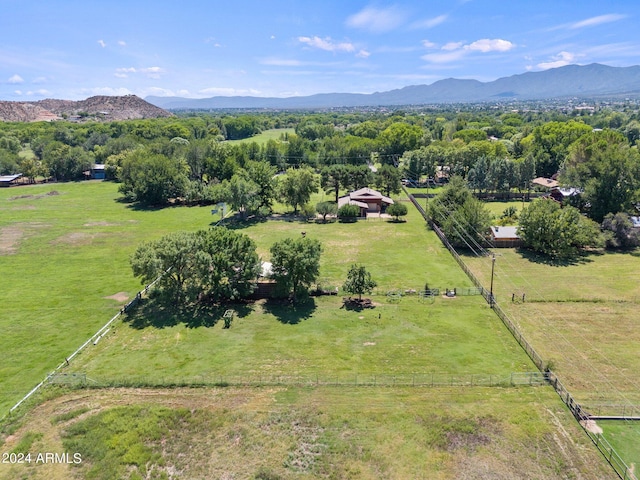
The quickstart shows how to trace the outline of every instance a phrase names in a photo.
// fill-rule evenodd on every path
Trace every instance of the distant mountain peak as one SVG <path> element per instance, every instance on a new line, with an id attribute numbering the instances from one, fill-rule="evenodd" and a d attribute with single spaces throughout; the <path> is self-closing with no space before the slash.
<path id="1" fill-rule="evenodd" d="M 526 72 L 484 83 L 474 79 L 463 79 L 449 78 L 440 80 L 428 85 L 412 85 L 389 91 L 369 94 L 334 93 L 282 98 L 266 97 L 215 97 L 200 99 L 192 99 L 177 97 L 145 97 L 150 103 L 166 109 L 201 109 L 266 108 L 280 109 L 362 107 L 416 105 L 453 103 L 486 102 L 501 99 L 534 100 L 579 96 L 598 96 L 628 94 L 640 96 L 640 66 L 614 67 L 596 63 L 585 65 L 570 65 L 537 72 Z"/>
<path id="2" fill-rule="evenodd" d="M 14 102 L 0 101 L 0 121 L 15 121 L 26 122 L 59 120 L 64 118 L 82 120 L 107 121 L 167 117 L 172 116 L 173 114 L 134 95 L 124 96 L 95 96 L 79 101 L 48 99 L 32 102 Z"/>

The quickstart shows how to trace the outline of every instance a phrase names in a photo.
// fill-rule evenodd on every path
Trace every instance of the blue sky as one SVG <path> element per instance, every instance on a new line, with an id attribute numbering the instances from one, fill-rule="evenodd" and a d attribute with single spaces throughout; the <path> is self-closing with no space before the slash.
<path id="1" fill-rule="evenodd" d="M 0 0 L 0 100 L 36 100 L 46 98 L 80 99 L 95 95 L 180 96 L 198 98 L 220 95 L 290 96 L 332 92 L 370 93 L 419 84 L 430 84 L 442 78 L 471 78 L 483 81 L 570 64 L 602 63 L 613 66 L 640 65 L 640 13 L 635 0 L 532 0 L 414 0 L 398 2 L 337 0 L 310 1 L 292 0 L 209 0 L 102 1 L 80 0 Z"/>

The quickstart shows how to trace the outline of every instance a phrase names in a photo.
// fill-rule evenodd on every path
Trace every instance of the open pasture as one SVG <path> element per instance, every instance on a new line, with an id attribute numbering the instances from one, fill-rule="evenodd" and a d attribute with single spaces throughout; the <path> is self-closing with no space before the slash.
<path id="1" fill-rule="evenodd" d="M 513 249 L 496 249 L 494 290 L 498 303 L 516 322 L 527 339 L 563 380 L 566 386 L 579 401 L 587 406 L 607 402 L 621 405 L 640 404 L 640 385 L 636 374 L 640 369 L 640 360 L 637 354 L 637 346 L 640 341 L 640 333 L 637 328 L 637 313 L 640 302 L 640 257 L 637 252 L 625 253 L 594 253 L 571 262 L 555 264 Z M 487 288 L 490 284 L 491 258 L 473 258 L 469 256 L 464 259 Z"/>
<path id="2" fill-rule="evenodd" d="M 61 362 L 117 312 L 120 307 L 140 289 L 139 282 L 133 277 L 128 261 L 129 256 L 140 242 L 154 238 L 175 230 L 193 230 L 207 227 L 211 219 L 210 208 L 169 208 L 153 211 L 138 210 L 118 201 L 117 184 L 103 182 L 52 184 L 0 189 L 0 303 L 2 307 L 0 318 L 0 349 L 3 359 L 0 365 L 0 410 L 4 412 Z"/>
<path id="3" fill-rule="evenodd" d="M 0 408 L 5 411 L 113 316 L 141 287 L 132 274 L 127 260 L 140 242 L 157 238 L 171 231 L 205 229 L 219 216 L 212 216 L 209 207 L 174 207 L 144 210 L 118 201 L 117 185 L 109 182 L 84 182 L 30 186 L 0 190 L 0 275 L 3 285 L 0 295 L 2 305 L 0 349 L 4 360 L 0 368 Z M 471 285 L 433 234 L 428 232 L 417 214 L 412 211 L 407 222 L 396 224 L 375 220 L 350 224 L 316 224 L 282 220 L 259 223 L 241 228 L 255 239 L 261 254 L 267 258 L 269 246 L 276 240 L 305 231 L 322 241 L 325 249 L 322 259 L 320 281 L 326 285 L 341 286 L 351 262 L 361 262 L 371 269 L 382 294 L 388 289 L 422 289 L 428 280 L 431 287 L 462 287 Z"/>
<path id="4" fill-rule="evenodd" d="M 385 298 L 373 297 L 375 307 L 359 311 L 341 309 L 341 300 L 335 297 L 320 297 L 295 307 L 262 301 L 240 309 L 230 329 L 224 329 L 220 318 L 223 311 L 192 313 L 159 311 L 147 302 L 123 322 L 119 322 L 100 343 L 81 355 L 66 372 L 83 372 L 93 381 L 105 383 L 122 381 L 129 384 L 188 383 L 225 381 L 236 382 L 283 377 L 301 377 L 313 382 L 317 379 L 322 383 L 341 382 L 388 381 L 391 376 L 410 378 L 415 374 L 423 380 L 432 374 L 441 379 L 442 374 L 463 375 L 493 375 L 494 383 L 507 380 L 512 372 L 527 372 L 536 369 L 490 309 L 477 297 L 439 298 L 430 304 L 414 298 L 404 298 L 398 303 L 388 303 Z"/>
<path id="5" fill-rule="evenodd" d="M 336 387 L 170 390 L 161 401 L 157 390 L 98 390 L 71 394 L 85 400 L 66 403 L 69 396 L 46 402 L 25 417 L 23 428 L 5 441 L 8 449 L 20 441 L 30 449 L 59 448 L 63 441 L 60 427 L 127 403 L 122 415 L 144 419 L 173 418 L 184 410 L 213 422 L 207 442 L 186 465 L 172 453 L 194 444 L 190 419 L 168 427 L 175 442 L 162 451 L 184 472 L 198 476 L 219 476 L 221 468 L 256 476 L 264 466 L 263 478 L 314 478 L 327 473 L 337 478 L 458 478 L 473 465 L 485 472 L 529 472 L 537 478 L 569 477 L 579 472 L 583 479 L 612 477 L 594 448 L 584 448 L 586 440 L 552 391 L 547 387 L 494 388 L 414 388 L 407 390 Z M 139 379 L 139 385 L 196 381 L 200 377 L 259 375 L 336 376 L 426 374 L 492 374 L 500 377 L 533 370 L 533 366 L 480 296 L 423 301 L 414 295 L 390 302 L 386 290 L 468 287 L 470 282 L 412 208 L 405 224 L 371 220 L 350 224 L 322 224 L 275 220 L 233 226 L 254 238 L 265 260 L 273 241 L 303 232 L 320 240 L 325 247 L 321 265 L 320 282 L 339 287 L 351 263 L 364 263 L 378 282 L 373 309 L 358 311 L 341 309 L 340 297 L 320 297 L 294 308 L 269 301 L 235 306 L 237 314 L 229 330 L 221 327 L 222 308 L 164 311 L 147 302 L 74 360 L 64 372 L 81 372 L 99 382 Z M 143 211 L 117 201 L 117 186 L 107 182 L 38 186 L 0 191 L 0 222 L 4 249 L 0 269 L 5 287 L 0 295 L 7 314 L 1 317 L 0 349 L 7 353 L 0 374 L 3 387 L 0 406 L 6 410 L 112 316 L 140 288 L 129 267 L 127 259 L 141 241 L 153 239 L 171 231 L 205 229 L 213 220 L 208 208 L 179 207 Z M 9 470 L 1 478 L 69 478 L 68 466 L 47 469 Z M 87 464 L 71 472 L 81 477 L 99 461 L 87 454 Z M 106 428 L 119 412 L 93 423 L 91 432 Z M 320 433 L 309 442 L 299 427 L 309 424 Z M 291 414 L 296 417 L 282 425 L 270 418 L 275 410 L 276 418 Z M 181 400 L 201 393 L 207 402 L 194 404 Z M 149 400 L 170 410 L 147 413 Z M 319 443 L 327 451 L 309 453 L 309 445 Z M 80 448 L 84 437 L 79 432 L 72 448 Z M 112 467 L 126 462 L 129 457 L 112 459 Z M 238 446 L 263 445 L 249 458 L 251 448 Z"/>
<path id="6" fill-rule="evenodd" d="M 262 132 L 257 135 L 247 138 L 239 140 L 228 140 L 227 142 L 232 144 L 245 143 L 252 143 L 254 142 L 260 145 L 265 144 L 270 140 L 274 140 L 279 141 L 283 135 L 290 134 L 295 134 L 295 128 L 278 128 L 276 129 L 269 129 Z"/>
<path id="7" fill-rule="evenodd" d="M 618 478 L 597 453 L 553 391 L 545 387 L 522 388 L 346 388 L 324 387 L 310 389 L 285 387 L 204 389 L 110 389 L 74 392 L 36 406 L 5 446 L 8 451 L 53 452 L 65 451 L 81 454 L 82 464 L 0 465 L 0 479 L 45 479 L 92 478 L 97 479 L 130 478 L 206 478 L 308 479 L 317 478 L 356 479 L 479 479 L 512 478 L 608 480 Z"/>

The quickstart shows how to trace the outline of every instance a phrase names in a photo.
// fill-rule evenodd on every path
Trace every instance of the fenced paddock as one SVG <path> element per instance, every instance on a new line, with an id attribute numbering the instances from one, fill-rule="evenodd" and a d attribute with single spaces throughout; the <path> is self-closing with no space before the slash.
<path id="1" fill-rule="evenodd" d="M 424 209 L 407 190 L 403 187 L 412 202 L 452 255 L 458 264 L 481 293 L 510 332 L 532 361 L 553 387 L 559 396 L 579 422 L 585 432 L 604 456 L 615 471 L 624 480 L 637 480 L 637 477 L 625 462 L 601 433 L 597 433 L 587 428 L 588 421 L 592 421 L 592 416 L 587 409 L 576 401 L 573 396 L 564 386 L 556 374 L 550 370 L 550 363 L 545 361 L 524 336 L 516 324 L 498 304 L 494 295 L 484 287 L 473 271 L 469 268 L 441 230 L 433 223 Z M 636 413 L 636 406 L 631 406 L 630 410 Z M 623 409 L 623 415 L 627 410 Z"/>

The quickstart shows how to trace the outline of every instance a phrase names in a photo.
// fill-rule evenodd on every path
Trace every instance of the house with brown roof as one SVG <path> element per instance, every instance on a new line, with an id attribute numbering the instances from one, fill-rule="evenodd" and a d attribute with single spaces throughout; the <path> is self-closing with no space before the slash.
<path id="1" fill-rule="evenodd" d="M 349 193 L 349 194 L 338 199 L 338 209 L 344 205 L 349 204 L 358 206 L 360 209 L 360 217 L 366 217 L 367 213 L 384 213 L 388 205 L 395 203 L 392 199 L 383 195 L 379 192 L 365 187 Z"/>

